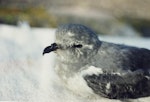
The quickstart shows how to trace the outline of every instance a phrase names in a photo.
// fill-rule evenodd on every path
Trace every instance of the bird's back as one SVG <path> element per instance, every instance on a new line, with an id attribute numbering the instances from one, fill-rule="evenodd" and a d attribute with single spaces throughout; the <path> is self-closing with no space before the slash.
<path id="1" fill-rule="evenodd" d="M 149 96 L 150 94 L 149 87 L 150 89 L 150 71 L 149 73 L 150 67 L 150 50 L 142 48 L 139 48 L 122 45 L 115 44 L 104 42 L 102 42 L 98 52 L 93 59 L 95 63 L 93 65 L 97 68 L 99 68 L 103 71 L 100 73 L 87 75 L 83 76 L 86 81 L 88 86 L 93 90 L 93 92 L 101 96 L 106 97 L 112 99 L 119 99 L 136 98 Z"/>
<path id="2" fill-rule="evenodd" d="M 123 70 L 129 70 L 133 71 L 141 69 L 144 70 L 148 71 L 150 68 L 150 50 L 142 48 L 138 48 L 124 45 L 115 44 L 106 42 L 102 42 L 100 49 L 99 47 L 98 55 L 96 55 L 94 60 L 98 60 L 96 62 L 97 67 L 103 68 L 103 69 L 107 71 L 107 70 L 112 72 L 118 71 L 116 72 Z"/>

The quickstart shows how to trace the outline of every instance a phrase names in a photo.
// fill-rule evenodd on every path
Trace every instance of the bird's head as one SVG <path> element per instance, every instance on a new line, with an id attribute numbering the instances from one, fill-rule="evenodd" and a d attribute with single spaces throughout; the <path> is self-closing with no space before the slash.
<path id="1" fill-rule="evenodd" d="M 83 59 L 88 59 L 96 53 L 100 45 L 100 42 L 96 34 L 90 29 L 82 25 L 78 24 L 69 24 L 61 26 L 56 30 L 56 39 L 55 43 L 51 44 L 51 46 L 49 46 L 44 49 L 43 54 L 48 53 L 54 51 L 58 54 L 61 60 L 65 62 L 72 62 L 70 63 L 76 62 L 83 61 Z"/>

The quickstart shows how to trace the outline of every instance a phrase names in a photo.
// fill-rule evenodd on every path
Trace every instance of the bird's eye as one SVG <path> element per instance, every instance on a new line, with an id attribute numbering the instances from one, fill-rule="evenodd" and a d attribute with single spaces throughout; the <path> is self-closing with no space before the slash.
<path id="1" fill-rule="evenodd" d="M 71 47 L 76 48 L 82 48 L 82 44 L 75 44 Z"/>

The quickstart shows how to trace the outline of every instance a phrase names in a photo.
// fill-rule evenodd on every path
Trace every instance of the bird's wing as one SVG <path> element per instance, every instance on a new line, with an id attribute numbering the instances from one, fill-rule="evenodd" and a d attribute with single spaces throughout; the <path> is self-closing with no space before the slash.
<path id="1" fill-rule="evenodd" d="M 150 76 L 148 76 L 144 75 L 144 72 L 140 71 L 133 71 L 135 72 L 130 72 L 123 75 L 117 74 L 106 73 L 94 74 L 91 75 L 91 74 L 84 75 L 84 78 L 87 83 L 88 86 L 92 89 L 94 93 L 99 94 L 101 96 L 106 97 L 112 99 L 117 99 L 132 98 L 145 97 L 150 95 Z"/>

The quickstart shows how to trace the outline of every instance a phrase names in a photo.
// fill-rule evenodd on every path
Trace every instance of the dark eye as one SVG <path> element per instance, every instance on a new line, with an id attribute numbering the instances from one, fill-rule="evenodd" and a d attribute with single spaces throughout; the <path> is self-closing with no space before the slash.
<path id="1" fill-rule="evenodd" d="M 83 46 L 80 44 L 75 45 L 77 44 L 75 44 L 71 47 L 76 48 L 81 48 Z"/>

